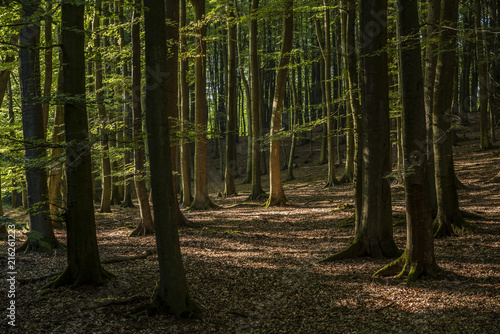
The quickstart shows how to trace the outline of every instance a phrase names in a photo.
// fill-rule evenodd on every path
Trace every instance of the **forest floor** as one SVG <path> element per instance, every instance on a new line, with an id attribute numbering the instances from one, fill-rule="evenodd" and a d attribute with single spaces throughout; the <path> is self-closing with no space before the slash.
<path id="1" fill-rule="evenodd" d="M 149 250 L 153 254 L 145 259 L 105 264 L 106 268 L 118 277 L 104 286 L 73 289 L 60 288 L 49 294 L 39 295 L 40 290 L 50 279 L 17 284 L 15 297 L 17 314 L 15 330 L 7 325 L 6 314 L 2 315 L 0 333 L 313 333 L 500 333 L 500 183 L 490 181 L 500 170 L 499 150 L 480 151 L 477 138 L 461 140 L 455 148 L 457 176 L 468 188 L 459 190 L 461 209 L 482 216 L 470 221 L 474 234 L 439 239 L 435 241 L 436 260 L 442 270 L 436 279 L 424 277 L 413 284 L 394 278 L 371 278 L 374 272 L 388 263 L 390 259 L 359 258 L 318 265 L 319 260 L 348 246 L 353 237 L 353 226 L 343 221 L 354 214 L 351 183 L 324 190 L 326 167 L 317 165 L 319 147 L 315 144 L 313 157 L 309 159 L 309 144 L 298 147 L 294 181 L 284 183 L 284 188 L 291 206 L 264 209 L 259 202 L 246 202 L 250 185 L 241 185 L 242 178 L 237 179 L 239 195 L 227 199 L 216 196 L 224 187 L 215 173 L 210 184 L 212 198 L 222 209 L 185 213 L 186 218 L 200 226 L 180 228 L 180 240 L 191 296 L 204 310 L 202 320 L 179 320 L 170 316 L 132 317 L 133 310 L 150 299 L 158 279 L 158 267 L 154 237 L 128 237 L 139 221 L 137 208 L 113 207 L 112 214 L 96 214 L 98 239 L 102 259 L 139 255 Z M 22 280 L 61 272 L 66 266 L 66 252 L 59 250 L 51 255 L 33 253 L 16 255 L 17 279 Z M 405 246 L 404 189 L 394 181 L 392 185 L 395 241 L 402 250 Z M 6 276 L 1 274 L 1 309 L 6 313 Z M 11 216 L 21 222 L 28 218 L 19 211 L 10 211 Z M 56 230 L 58 240 L 66 242 L 65 230 Z M 215 169 L 219 161 L 211 156 L 210 164 Z M 8 268 L 4 256 L 0 261 L 1 268 Z M 267 190 L 268 178 L 263 176 L 263 186 Z M 26 237 L 19 233 L 18 246 Z M 6 243 L 2 240 L 1 249 L 6 249 Z M 339 178 L 343 170 L 339 167 L 337 171 Z M 240 160 L 243 171 L 243 155 Z"/>

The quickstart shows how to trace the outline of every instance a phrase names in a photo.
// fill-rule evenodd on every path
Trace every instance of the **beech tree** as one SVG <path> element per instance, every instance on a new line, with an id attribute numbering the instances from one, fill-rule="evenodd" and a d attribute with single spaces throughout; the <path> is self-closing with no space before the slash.
<path id="1" fill-rule="evenodd" d="M 134 152 L 134 181 L 138 200 L 141 222 L 137 228 L 130 235 L 146 235 L 154 233 L 154 225 L 146 185 L 146 175 L 144 165 L 144 135 L 142 131 L 143 117 L 142 119 L 141 88 L 141 52 L 140 29 L 140 22 L 142 7 L 142 0 L 134 0 L 134 9 L 132 19 L 132 31 L 131 35 L 132 41 L 132 109 L 133 135 L 133 141 L 135 145 Z"/>
<path id="2" fill-rule="evenodd" d="M 425 111 L 423 87 L 421 52 L 419 36 L 418 4 L 417 0 L 403 0 L 398 2 L 398 27 L 400 34 L 400 66 L 402 91 L 403 113 L 402 117 L 403 125 L 404 176 L 407 230 L 407 241 L 405 251 L 401 257 L 375 273 L 374 276 L 391 275 L 398 274 L 398 278 L 408 274 L 407 281 L 410 282 L 415 280 L 421 275 L 435 276 L 438 269 L 434 255 L 432 220 L 432 215 L 428 192 L 427 157 L 420 144 L 425 142 L 426 136 Z"/>
<path id="3" fill-rule="evenodd" d="M 272 107 L 270 155 L 269 160 L 270 192 L 265 206 L 285 205 L 287 201 L 285 195 L 282 184 L 281 175 L 280 152 L 280 139 L 275 138 L 280 133 L 281 123 L 281 117 L 285 92 L 288 70 L 288 66 L 290 62 L 293 39 L 293 0 L 285 0 L 283 6 L 283 36 L 275 88 Z"/>
<path id="4" fill-rule="evenodd" d="M 465 233 L 470 231 L 469 225 L 463 218 L 459 208 L 458 196 L 456 187 L 451 130 L 451 111 L 453 95 L 453 77 L 455 69 L 456 59 L 457 31 L 453 29 L 442 27 L 444 25 L 455 27 L 458 19 L 458 0 L 449 1 L 431 0 L 433 2 L 440 3 L 441 7 L 440 25 L 438 43 L 438 54 L 434 89 L 432 115 L 435 176 L 435 181 L 437 200 L 437 215 L 434 221 L 434 235 L 437 237 L 445 235 Z"/>
<path id="5" fill-rule="evenodd" d="M 190 317 L 199 315 L 199 308 L 190 298 L 187 287 L 186 278 L 180 250 L 179 239 L 177 228 L 176 205 L 177 201 L 173 187 L 173 183 L 169 133 L 169 124 L 167 115 L 164 111 L 170 108 L 177 108 L 177 96 L 169 93 L 169 81 L 177 82 L 177 66 L 168 66 L 167 56 L 177 61 L 177 52 L 167 53 L 166 15 L 164 10 L 169 10 L 169 14 L 178 9 L 179 1 L 172 1 L 166 6 L 165 1 L 145 0 L 144 4 L 147 9 L 144 16 L 145 20 L 145 46 L 146 70 L 155 71 L 159 76 L 147 75 L 146 80 L 146 119 L 148 134 L 148 146 L 150 155 L 152 187 L 157 249 L 160 272 L 160 280 L 148 310 L 154 313 L 166 313 L 184 317 Z"/>
<path id="6" fill-rule="evenodd" d="M 61 6 L 62 11 L 61 18 L 63 88 L 62 90 L 65 97 L 64 110 L 66 145 L 67 206 L 64 216 L 67 228 L 67 252 L 68 266 L 54 281 L 45 286 L 47 288 L 68 285 L 75 287 L 84 284 L 100 285 L 106 282 L 114 276 L 101 266 L 96 236 L 95 219 L 92 195 L 92 181 L 90 147 L 86 106 L 85 81 L 85 63 L 84 48 L 85 44 L 84 25 L 84 5 L 65 1 Z"/>
<path id="7" fill-rule="evenodd" d="M 41 99 L 39 48 L 40 32 L 40 22 L 35 20 L 39 12 L 39 4 L 34 2 L 23 2 L 21 7 L 23 12 L 23 24 L 19 36 L 20 47 L 19 54 L 19 77 L 21 92 L 23 133 L 25 145 L 25 155 L 28 165 L 25 167 L 31 232 L 38 232 L 42 236 L 29 238 L 19 249 L 24 251 L 35 250 L 50 250 L 58 245 L 49 216 L 47 176 L 43 163 L 46 153 L 43 143 L 45 136 Z"/>
<path id="8" fill-rule="evenodd" d="M 363 32 L 361 39 L 361 119 L 363 131 L 363 157 L 362 166 L 357 176 L 355 202 L 356 200 L 357 214 L 355 228 L 355 238 L 351 245 L 344 250 L 320 261 L 325 262 L 346 258 L 362 256 L 381 257 L 393 257 L 401 255 L 393 239 L 391 196 L 389 180 L 387 178 L 391 171 L 390 158 L 389 118 L 388 65 L 386 48 L 387 44 L 387 2 L 383 0 L 377 0 L 370 2 L 361 2 L 360 11 L 360 25 Z"/>

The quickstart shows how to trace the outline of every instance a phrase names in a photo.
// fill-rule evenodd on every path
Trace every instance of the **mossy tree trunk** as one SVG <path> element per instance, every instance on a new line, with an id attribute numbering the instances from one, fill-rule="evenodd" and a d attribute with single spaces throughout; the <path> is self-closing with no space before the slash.
<path id="1" fill-rule="evenodd" d="M 84 26 L 84 6 L 65 2 L 62 6 L 62 12 L 61 16 L 62 26 L 63 94 L 67 99 L 64 104 L 64 111 L 66 142 L 67 207 L 65 214 L 65 219 L 67 227 L 67 251 L 68 265 L 64 272 L 45 287 L 56 287 L 66 285 L 78 286 L 84 284 L 100 285 L 108 281 L 113 275 L 108 272 L 101 266 L 97 242 L 92 191 L 91 159 L 85 93 L 85 60 L 84 49 L 85 45 Z"/>
<path id="2" fill-rule="evenodd" d="M 434 255 L 432 220 L 432 214 L 428 194 L 427 156 L 420 145 L 426 138 L 425 112 L 420 41 L 417 37 L 420 33 L 418 15 L 417 0 L 403 0 L 398 3 L 398 28 L 401 37 L 400 62 L 401 85 L 403 108 L 402 120 L 403 132 L 403 160 L 405 191 L 407 230 L 407 237 L 406 250 L 400 258 L 375 273 L 374 276 L 393 275 L 397 274 L 399 278 L 407 274 L 407 281 L 413 281 L 422 275 L 434 276 L 438 269 Z"/>
<path id="3" fill-rule="evenodd" d="M 168 57 L 177 62 L 177 47 L 167 52 L 166 42 L 167 38 L 165 9 L 171 18 L 175 15 L 172 11 L 178 11 L 179 7 L 178 1 L 169 1 L 145 0 L 144 4 L 147 9 L 144 16 L 145 20 L 145 33 L 146 69 L 159 72 L 161 76 L 148 76 L 146 80 L 146 119 L 148 134 L 148 144 L 151 166 L 151 173 L 157 249 L 160 271 L 160 280 L 148 310 L 154 313 L 162 313 L 173 314 L 177 316 L 191 316 L 196 314 L 198 310 L 195 304 L 191 300 L 188 292 L 185 273 L 181 255 L 177 228 L 176 205 L 177 201 L 173 187 L 172 165 L 171 158 L 169 132 L 169 122 L 165 110 L 169 108 L 177 108 L 177 91 L 170 89 L 169 81 L 177 82 L 178 66 L 169 66 Z"/>

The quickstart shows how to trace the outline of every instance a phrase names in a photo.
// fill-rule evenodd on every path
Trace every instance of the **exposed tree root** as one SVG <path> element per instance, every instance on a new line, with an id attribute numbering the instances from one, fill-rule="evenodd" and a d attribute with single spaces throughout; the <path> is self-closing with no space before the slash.
<path id="1" fill-rule="evenodd" d="M 137 228 L 133 231 L 130 233 L 129 237 L 140 236 L 154 235 L 155 232 L 154 225 L 150 228 L 147 227 L 143 225 L 142 221 Z"/>
<path id="2" fill-rule="evenodd" d="M 272 198 L 270 197 L 263 206 L 266 208 L 274 206 L 287 206 L 290 204 L 285 197 L 277 198 Z"/>
<path id="3" fill-rule="evenodd" d="M 58 273 L 54 273 L 38 277 L 24 278 L 16 278 L 18 282 L 22 284 L 26 284 L 43 280 L 54 277 L 60 274 L 59 271 Z"/>
<path id="4" fill-rule="evenodd" d="M 349 172 L 347 170 L 339 181 L 340 184 L 351 183 L 354 181 L 354 175 L 351 173 Z"/>
<path id="5" fill-rule="evenodd" d="M 335 179 L 331 181 L 327 181 L 327 183 L 323 187 L 324 189 L 329 188 L 331 188 L 335 186 L 336 185 L 340 185 L 341 183 L 340 181 L 335 178 Z"/>
<path id="6" fill-rule="evenodd" d="M 53 244 L 48 244 L 47 242 L 43 242 L 43 244 L 41 244 L 37 241 L 30 240 L 28 239 L 21 245 L 16 249 L 16 252 L 22 253 L 20 252 L 26 253 L 34 251 L 36 252 L 38 251 L 47 253 L 51 253 L 55 249 L 66 249 L 65 245 L 57 241 Z"/>
<path id="7" fill-rule="evenodd" d="M 135 206 L 131 200 L 125 200 L 120 206 L 123 208 L 135 208 Z"/>
<path id="8" fill-rule="evenodd" d="M 180 318 L 189 319 L 200 319 L 202 315 L 202 309 L 191 299 L 189 295 L 186 298 L 185 304 L 182 308 L 177 305 L 175 309 L 160 297 L 156 290 L 154 295 L 150 303 L 141 306 L 137 308 L 132 311 L 132 316 L 135 317 L 144 316 L 167 315 L 172 315 L 176 316 Z"/>
<path id="9" fill-rule="evenodd" d="M 345 249 L 337 253 L 331 255 L 317 262 L 322 263 L 331 262 L 351 258 L 355 258 L 362 257 L 366 256 L 376 258 L 381 258 L 385 257 L 392 258 L 400 256 L 402 252 L 398 249 L 395 243 L 384 245 L 379 244 L 375 246 L 371 246 L 366 242 L 362 238 L 356 237 L 352 243 Z"/>
<path id="10" fill-rule="evenodd" d="M 261 191 L 263 192 L 255 193 L 251 193 L 247 199 L 245 200 L 248 201 L 263 201 L 267 199 L 268 197 L 268 196 L 265 192 Z"/>
<path id="11" fill-rule="evenodd" d="M 292 181 L 296 179 L 293 174 L 289 174 L 291 175 L 287 175 L 286 179 L 283 181 L 287 182 Z"/>
<path id="12" fill-rule="evenodd" d="M 58 276 L 51 282 L 46 285 L 42 288 L 41 294 L 45 294 L 58 287 L 64 286 L 68 286 L 68 285 L 72 288 L 76 288 L 84 284 L 94 285 L 97 286 L 106 284 L 110 280 L 116 276 L 109 272 L 101 266 L 99 271 L 94 275 L 90 275 L 84 270 L 80 270 L 76 271 L 68 267 Z"/>
<path id="13" fill-rule="evenodd" d="M 87 307 L 82 308 L 82 310 L 96 309 L 97 308 L 104 307 L 112 305 L 122 305 L 136 302 L 140 300 L 146 299 L 149 297 L 141 295 L 136 295 L 126 298 L 115 299 L 113 298 L 105 299 L 97 302 Z"/>
<path id="14" fill-rule="evenodd" d="M 219 209 L 220 207 L 209 199 L 210 198 L 207 198 L 204 203 L 193 202 L 189 207 L 187 210 L 188 212 L 198 210 L 202 211 L 204 210 Z"/>
<path id="15" fill-rule="evenodd" d="M 417 262 L 411 262 L 405 251 L 400 257 L 379 270 L 372 275 L 373 277 L 390 276 L 394 276 L 401 279 L 406 277 L 407 284 L 416 281 L 419 277 L 424 276 L 428 276 L 432 278 L 436 277 L 438 272 L 440 269 L 436 263 L 429 264 L 425 266 Z"/>
<path id="16" fill-rule="evenodd" d="M 433 223 L 434 235 L 435 238 L 438 238 L 446 236 L 457 235 L 471 234 L 472 232 L 470 224 L 465 220 L 459 211 L 451 216 L 446 216 L 442 214 L 438 214 Z"/>

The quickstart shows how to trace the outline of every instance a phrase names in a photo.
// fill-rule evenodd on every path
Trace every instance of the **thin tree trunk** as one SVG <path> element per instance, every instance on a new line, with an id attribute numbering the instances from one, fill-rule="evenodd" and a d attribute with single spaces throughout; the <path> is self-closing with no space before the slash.
<path id="1" fill-rule="evenodd" d="M 131 35 L 132 39 L 132 111 L 133 131 L 134 153 L 134 179 L 138 200 L 141 222 L 139 225 L 131 234 L 133 236 L 154 234 L 154 225 L 146 185 L 146 175 L 144 165 L 144 135 L 142 129 L 143 122 L 142 118 L 141 93 L 141 52 L 140 29 L 140 22 L 142 7 L 142 0 L 134 0 L 134 9 L 132 19 L 132 31 Z"/>
<path id="2" fill-rule="evenodd" d="M 280 133 L 281 123 L 281 117 L 285 92 L 288 68 L 290 62 L 293 39 L 293 0 L 285 0 L 283 6 L 283 36 L 275 88 L 272 109 L 270 154 L 269 161 L 270 191 L 266 206 L 285 205 L 287 201 L 282 185 L 280 159 L 280 140 L 275 138 Z"/>

